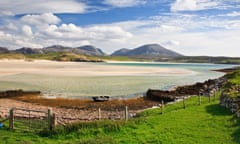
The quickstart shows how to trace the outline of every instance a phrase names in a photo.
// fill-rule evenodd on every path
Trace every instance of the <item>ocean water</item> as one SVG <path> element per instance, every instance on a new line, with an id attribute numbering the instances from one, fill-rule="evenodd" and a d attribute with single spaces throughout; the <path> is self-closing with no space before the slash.
<path id="1" fill-rule="evenodd" d="M 86 98 L 92 96 L 99 96 L 103 95 L 114 96 L 133 96 L 138 95 L 144 93 L 149 89 L 160 89 L 165 90 L 173 88 L 177 86 L 182 85 L 193 84 L 197 82 L 202 82 L 208 79 L 212 79 L 217 78 L 225 74 L 224 73 L 212 71 L 212 70 L 232 67 L 232 65 L 210 64 L 192 64 L 170 63 L 134 63 L 115 62 L 113 63 L 102 63 L 98 65 L 105 65 L 126 66 L 133 67 L 131 66 L 146 67 L 155 67 L 174 68 L 185 69 L 194 71 L 194 74 L 184 75 L 167 75 L 169 74 L 161 75 L 121 76 L 96 76 L 92 77 L 66 76 L 52 76 L 29 74 L 20 74 L 0 77 L 0 90 L 20 89 L 27 90 L 38 90 L 42 91 L 45 96 L 50 97 L 58 97 L 81 98 Z"/>

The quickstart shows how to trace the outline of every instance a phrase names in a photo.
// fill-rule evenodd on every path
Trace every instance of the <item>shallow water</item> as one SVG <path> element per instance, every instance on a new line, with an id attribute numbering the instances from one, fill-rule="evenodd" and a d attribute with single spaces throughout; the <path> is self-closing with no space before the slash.
<path id="1" fill-rule="evenodd" d="M 96 76 L 92 77 L 66 76 L 51 76 L 31 74 L 20 74 L 0 77 L 0 90 L 18 89 L 31 90 L 39 90 L 43 92 L 46 96 L 53 97 L 70 97 L 74 98 L 81 97 L 106 95 L 113 96 L 123 96 L 146 92 L 148 88 L 155 89 L 170 89 L 176 86 L 181 85 L 192 84 L 196 82 L 202 82 L 208 79 L 216 78 L 221 76 L 225 73 L 216 72 L 210 70 L 232 67 L 231 65 L 204 64 L 181 64 L 173 63 L 175 64 L 167 63 L 103 63 L 99 65 L 131 66 L 150 67 L 157 67 L 185 69 L 194 71 L 194 74 L 182 75 L 170 75 L 166 74 L 162 75 L 152 75 L 130 76 Z"/>

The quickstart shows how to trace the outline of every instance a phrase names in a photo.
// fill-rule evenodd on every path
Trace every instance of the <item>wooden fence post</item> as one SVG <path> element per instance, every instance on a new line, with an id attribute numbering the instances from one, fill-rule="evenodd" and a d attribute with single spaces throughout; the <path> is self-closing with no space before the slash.
<path id="1" fill-rule="evenodd" d="M 50 108 L 48 108 L 48 124 L 49 130 L 52 130 L 53 129 L 52 124 L 52 109 Z"/>
<path id="2" fill-rule="evenodd" d="M 12 130 L 14 129 L 14 109 L 12 109 L 14 108 L 10 109 L 9 114 L 9 129 Z"/>
<path id="3" fill-rule="evenodd" d="M 216 91 L 214 91 L 214 102 L 216 99 Z"/>
<path id="4" fill-rule="evenodd" d="M 164 112 L 164 101 L 162 99 L 161 104 L 161 114 L 165 113 Z"/>
<path id="5" fill-rule="evenodd" d="M 57 123 L 57 121 L 55 113 L 52 114 L 51 122 L 51 126 L 52 130 L 56 127 Z"/>
<path id="6" fill-rule="evenodd" d="M 208 101 L 210 104 L 211 99 L 211 95 L 209 95 L 208 97 Z"/>
<path id="7" fill-rule="evenodd" d="M 201 95 L 199 93 L 199 100 L 198 98 L 199 104 L 200 106 L 201 104 Z"/>
<path id="8" fill-rule="evenodd" d="M 125 106 L 125 113 L 124 111 L 125 116 L 125 120 L 128 120 L 128 106 Z"/>
<path id="9" fill-rule="evenodd" d="M 101 108 L 98 108 L 98 120 L 101 120 Z"/>
<path id="10" fill-rule="evenodd" d="M 186 106 L 185 101 L 185 97 L 183 97 L 183 107 L 185 110 Z"/>

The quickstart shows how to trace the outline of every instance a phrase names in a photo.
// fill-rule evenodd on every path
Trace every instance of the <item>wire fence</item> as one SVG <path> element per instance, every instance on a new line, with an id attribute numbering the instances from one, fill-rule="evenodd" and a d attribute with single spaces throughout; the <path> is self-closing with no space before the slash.
<path id="1" fill-rule="evenodd" d="M 9 128 L 12 129 L 25 131 L 29 131 L 36 132 L 40 131 L 44 129 L 48 129 L 49 125 L 49 116 L 48 111 L 41 111 L 28 109 L 16 108 L 12 108 L 9 113 Z"/>
<path id="2" fill-rule="evenodd" d="M 56 125 L 63 125 L 63 126 L 69 123 L 84 121 L 89 121 L 104 120 L 108 119 L 109 120 L 128 120 L 128 119 L 137 115 L 136 111 L 132 111 L 126 106 L 121 109 L 117 109 L 116 111 L 109 111 L 107 112 L 98 108 L 94 111 L 87 113 L 87 112 L 80 116 L 75 115 L 77 116 L 70 115 L 72 116 L 64 115 L 59 115 L 55 113 L 50 109 L 44 111 L 29 109 L 16 108 L 12 108 L 9 112 L 9 128 L 23 131 L 27 131 L 38 132 L 42 130 L 47 129 L 51 130 L 55 128 Z M 199 95 L 194 97 L 194 102 L 191 102 L 187 99 L 193 96 L 187 96 L 179 97 L 176 101 L 171 103 L 167 103 L 168 105 L 174 103 L 178 103 L 177 105 L 173 106 L 172 110 L 177 109 L 185 109 L 194 105 L 194 106 L 209 103 L 218 99 L 219 97 L 219 92 L 215 91 L 212 96 L 205 96 Z M 162 100 L 162 102 L 160 102 L 158 108 L 160 108 L 160 110 L 162 114 L 168 112 L 169 110 L 165 109 L 165 104 Z"/>

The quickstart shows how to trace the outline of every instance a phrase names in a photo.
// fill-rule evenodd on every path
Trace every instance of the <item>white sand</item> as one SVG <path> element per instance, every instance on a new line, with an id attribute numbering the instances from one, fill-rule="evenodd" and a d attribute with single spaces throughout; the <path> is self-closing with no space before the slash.
<path id="1" fill-rule="evenodd" d="M 184 75 L 193 74 L 194 72 L 189 70 L 173 68 L 148 67 L 128 66 L 122 66 L 104 65 L 96 63 L 92 63 L 72 62 L 61 62 L 42 60 L 37 60 L 29 62 L 30 61 L 18 60 L 0 60 L 0 76 L 11 75 L 23 73 L 28 74 L 35 74 L 61 76 L 121 76 L 144 75 Z"/>

